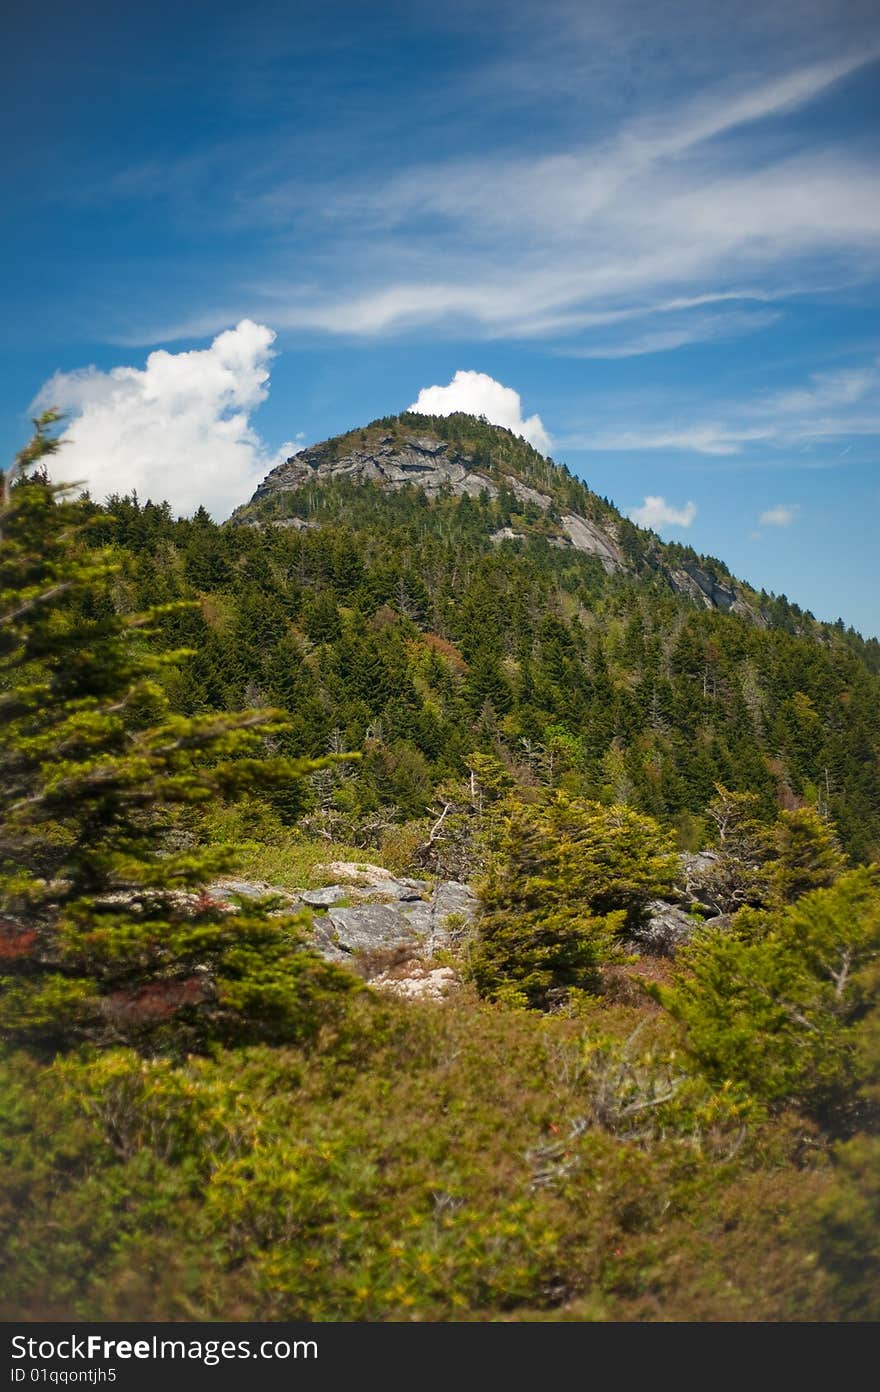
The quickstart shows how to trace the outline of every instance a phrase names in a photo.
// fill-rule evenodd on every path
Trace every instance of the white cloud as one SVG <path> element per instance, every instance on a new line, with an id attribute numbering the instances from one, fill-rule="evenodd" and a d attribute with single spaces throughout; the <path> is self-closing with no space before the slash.
<path id="1" fill-rule="evenodd" d="M 664 497 L 647 495 L 642 506 L 631 509 L 628 514 L 631 519 L 641 526 L 655 530 L 665 527 L 689 527 L 695 519 L 697 512 L 696 506 L 691 500 L 679 508 L 667 503 Z"/>
<path id="2" fill-rule="evenodd" d="M 779 504 L 762 512 L 758 518 L 760 526 L 787 527 L 794 521 L 799 508 L 797 504 L 789 505 Z"/>
<path id="3" fill-rule="evenodd" d="M 744 442 L 768 439 L 773 432 L 767 428 L 745 429 L 708 423 L 679 428 L 662 428 L 641 430 L 611 430 L 594 435 L 573 434 L 564 438 L 561 443 L 568 448 L 596 451 L 621 451 L 658 450 L 691 451 L 704 455 L 721 456 L 740 454 Z"/>
<path id="4" fill-rule="evenodd" d="M 43 386 L 36 401 L 41 406 L 53 406 L 74 417 L 62 434 L 63 447 L 52 461 L 52 476 L 59 481 L 82 483 L 98 499 L 137 490 L 141 499 L 168 500 L 177 513 L 192 513 L 201 503 L 219 520 L 247 497 L 271 466 L 296 451 L 289 441 L 272 455 L 250 423 L 250 415 L 267 397 L 274 331 L 244 318 L 235 328 L 220 333 L 207 349 L 176 353 L 161 350 L 150 353 L 144 369 L 122 365 L 104 373 L 93 367 L 69 373 L 58 373 Z"/>
<path id="5" fill-rule="evenodd" d="M 559 355 L 585 359 L 622 359 L 668 351 L 700 342 L 709 342 L 731 338 L 763 328 L 777 321 L 780 315 L 773 311 L 741 311 L 710 315 L 694 316 L 668 328 L 652 329 L 616 342 L 591 346 L 557 350 Z"/>
<path id="6" fill-rule="evenodd" d="M 457 412 L 463 412 L 475 416 L 484 416 L 492 424 L 505 427 L 528 441 L 538 450 L 547 453 L 551 446 L 551 438 L 537 413 L 523 420 L 520 394 L 513 389 L 505 386 L 486 374 L 474 371 L 458 370 L 447 387 L 435 385 L 421 389 L 417 399 L 408 409 L 422 414 L 444 416 Z"/>

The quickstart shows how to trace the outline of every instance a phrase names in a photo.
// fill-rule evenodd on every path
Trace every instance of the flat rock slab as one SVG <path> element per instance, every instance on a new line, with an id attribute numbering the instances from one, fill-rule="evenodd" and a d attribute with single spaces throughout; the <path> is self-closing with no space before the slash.
<path id="1" fill-rule="evenodd" d="M 328 906 L 326 915 L 315 922 L 316 943 L 322 953 L 335 960 L 343 960 L 355 954 L 386 950 L 407 949 L 414 956 L 432 957 L 437 950 L 450 944 L 453 938 L 448 922 L 450 915 L 456 915 L 464 922 L 469 922 L 476 914 L 476 899 L 468 886 L 458 882 L 445 882 L 437 887 L 430 899 L 400 899 L 393 903 L 361 904 L 349 907 Z"/>
<path id="2" fill-rule="evenodd" d="M 383 881 L 390 881 L 394 879 L 393 874 L 383 867 L 366 862 L 350 862 L 334 861 L 316 866 L 316 871 L 342 881 L 348 881 L 355 884 L 369 884 L 373 885 Z"/>
<path id="3" fill-rule="evenodd" d="M 410 963 L 403 972 L 386 971 L 371 980 L 371 986 L 380 992 L 406 1000 L 428 1000 L 441 1001 L 460 985 L 460 978 L 451 967 L 428 969 L 418 963 Z"/>
<path id="4" fill-rule="evenodd" d="M 323 953 L 341 961 L 355 954 L 406 947 L 412 949 L 414 954 L 420 945 L 420 937 L 405 915 L 394 906 L 378 904 L 344 908 L 330 908 L 324 920 L 315 924 L 318 945 Z"/>
<path id="5" fill-rule="evenodd" d="M 430 894 L 432 887 L 430 882 L 388 879 L 374 883 L 351 884 L 347 883 L 333 884 L 316 889 L 298 891 L 296 896 L 302 905 L 311 908 L 329 908 L 346 899 L 362 900 L 375 898 L 405 903 L 421 901 L 426 894 Z"/>

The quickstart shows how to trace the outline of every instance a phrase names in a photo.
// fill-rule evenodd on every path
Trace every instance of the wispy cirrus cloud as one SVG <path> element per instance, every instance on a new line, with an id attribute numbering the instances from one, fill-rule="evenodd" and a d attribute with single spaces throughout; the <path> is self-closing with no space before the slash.
<path id="1" fill-rule="evenodd" d="M 658 417 L 635 428 L 595 427 L 589 431 L 570 431 L 561 438 L 560 446 L 583 451 L 658 451 L 691 453 L 707 456 L 746 456 L 754 447 L 771 452 L 831 445 L 852 439 L 880 437 L 880 362 L 874 360 L 852 368 L 811 374 L 805 385 L 717 405 L 710 419 L 693 418 L 669 420 Z M 848 447 L 835 457 L 840 459 L 850 452 Z"/>
<path id="2" fill-rule="evenodd" d="M 880 56 L 868 45 L 748 82 L 707 83 L 696 95 L 602 127 L 588 143 L 567 138 L 524 156 L 496 146 L 474 157 L 424 159 L 392 173 L 371 168 L 361 176 L 328 183 L 285 175 L 282 156 L 261 164 L 228 199 L 225 210 L 267 237 L 262 273 L 241 278 L 241 305 L 284 330 L 377 339 L 429 328 L 433 332 L 530 339 L 578 335 L 584 356 L 635 356 L 752 331 L 767 325 L 741 301 L 735 313 L 724 313 L 723 302 L 748 296 L 780 302 L 806 285 L 816 292 L 818 261 L 829 287 L 857 282 L 880 266 L 880 182 L 876 152 L 842 140 L 818 145 L 784 123 Z M 235 299 L 228 290 L 223 304 L 151 325 L 153 334 L 167 339 L 222 326 Z M 597 329 L 631 318 L 634 333 L 624 342 L 591 339 Z M 677 323 L 655 322 L 678 301 Z"/>
<path id="3" fill-rule="evenodd" d="M 706 343 L 739 337 L 743 334 L 755 332 L 776 322 L 781 317 L 779 311 L 744 311 L 682 317 L 677 324 L 643 330 L 635 334 L 626 335 L 615 341 L 597 344 L 581 345 L 556 350 L 560 355 L 590 360 L 610 360 L 641 356 L 668 351 L 698 343 Z"/>

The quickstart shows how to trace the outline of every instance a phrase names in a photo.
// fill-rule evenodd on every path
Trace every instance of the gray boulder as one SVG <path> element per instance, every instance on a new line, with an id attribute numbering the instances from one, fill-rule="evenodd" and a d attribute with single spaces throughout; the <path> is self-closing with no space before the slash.
<path id="1" fill-rule="evenodd" d="M 647 905 L 647 916 L 644 924 L 637 929 L 634 935 L 636 945 L 641 949 L 663 955 L 674 955 L 675 951 L 688 942 L 699 925 L 699 921 L 678 906 L 663 900 L 654 900 Z"/>
<path id="2" fill-rule="evenodd" d="M 421 881 L 385 881 L 372 887 L 384 897 L 393 897 L 395 902 L 361 904 L 351 907 L 329 907 L 326 916 L 315 920 L 316 945 L 323 954 L 338 962 L 354 955 L 407 949 L 413 957 L 430 958 L 453 941 L 448 920 L 454 915 L 469 923 L 476 914 L 477 900 L 467 885 L 453 881 L 438 884 L 429 898 L 419 897 L 431 885 Z M 314 898 L 320 891 L 308 892 Z"/>
<path id="3" fill-rule="evenodd" d="M 420 945 L 420 937 L 415 927 L 399 909 L 391 905 L 375 904 L 346 908 L 331 908 L 324 919 L 317 921 L 315 927 L 317 944 L 323 955 L 341 962 L 355 954 L 408 948 L 414 957 Z"/>

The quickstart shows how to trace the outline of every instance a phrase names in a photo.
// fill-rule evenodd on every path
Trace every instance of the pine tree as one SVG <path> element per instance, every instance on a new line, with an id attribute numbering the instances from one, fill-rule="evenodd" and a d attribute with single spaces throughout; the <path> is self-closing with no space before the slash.
<path id="1" fill-rule="evenodd" d="M 180 809 L 299 779 L 316 766 L 309 761 L 266 758 L 265 740 L 285 724 L 278 712 L 267 710 L 188 718 L 170 713 L 162 678 L 188 654 L 150 651 L 148 638 L 160 615 L 121 616 L 110 593 L 118 568 L 111 556 L 88 545 L 89 508 L 49 481 L 42 464 L 58 446 L 50 432 L 57 416 L 49 411 L 36 422 L 36 434 L 0 482 L 0 995 L 1 1036 L 51 1052 L 83 1041 L 138 1044 L 146 1048 L 199 1049 L 210 1040 L 295 1039 L 316 1028 L 335 993 L 348 986 L 348 978 L 316 957 L 306 945 L 303 922 L 269 916 L 269 903 L 229 909 L 203 892 L 206 881 L 233 867 L 230 850 L 175 846 L 172 834 Z"/>
<path id="2" fill-rule="evenodd" d="M 755 1096 L 777 1106 L 793 1103 L 838 1116 L 838 1126 L 857 1100 L 852 1089 L 861 1069 L 859 1023 L 867 1017 L 876 1000 L 878 954 L 880 950 L 880 880 L 875 867 L 845 872 L 831 886 L 803 895 L 797 902 L 774 911 L 743 908 L 727 929 L 707 925 L 681 953 L 681 974 L 674 989 L 655 992 L 685 1027 L 688 1049 L 713 1083 L 741 1083 Z"/>

